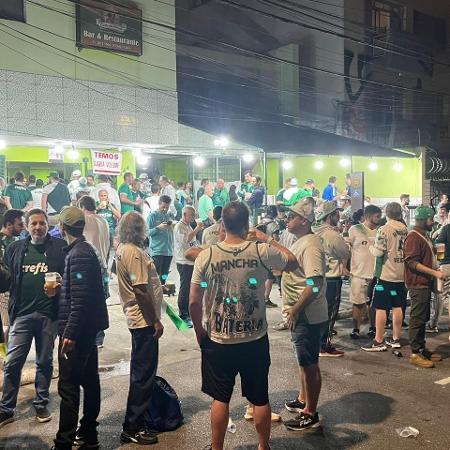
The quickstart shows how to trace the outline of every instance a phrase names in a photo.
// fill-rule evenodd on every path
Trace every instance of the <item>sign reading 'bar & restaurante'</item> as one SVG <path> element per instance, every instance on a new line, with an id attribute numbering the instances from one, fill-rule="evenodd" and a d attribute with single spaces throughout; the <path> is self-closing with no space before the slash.
<path id="1" fill-rule="evenodd" d="M 77 47 L 96 48 L 114 51 L 136 55 L 142 55 L 142 12 L 139 8 L 126 7 L 95 0 L 78 0 L 76 7 L 77 43 Z"/>

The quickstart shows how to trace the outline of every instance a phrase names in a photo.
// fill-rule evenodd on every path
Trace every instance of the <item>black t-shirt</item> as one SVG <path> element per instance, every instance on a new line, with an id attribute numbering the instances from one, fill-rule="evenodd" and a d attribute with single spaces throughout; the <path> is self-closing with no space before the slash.
<path id="1" fill-rule="evenodd" d="M 22 265 L 22 281 L 21 294 L 18 305 L 17 317 L 39 312 L 53 319 L 55 310 L 54 305 L 55 299 L 47 296 L 44 291 L 45 275 L 49 270 L 47 264 L 46 249 L 46 245 L 35 245 L 30 243 Z"/>

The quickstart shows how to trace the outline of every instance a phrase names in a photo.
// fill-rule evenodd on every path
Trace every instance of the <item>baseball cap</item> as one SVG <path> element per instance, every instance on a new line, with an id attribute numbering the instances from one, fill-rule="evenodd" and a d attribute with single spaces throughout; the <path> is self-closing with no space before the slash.
<path id="1" fill-rule="evenodd" d="M 297 203 L 289 208 L 289 210 L 303 217 L 309 221 L 312 224 L 315 220 L 314 209 L 311 203 L 303 200 L 302 200 Z"/>
<path id="2" fill-rule="evenodd" d="M 149 178 L 147 173 L 142 173 L 139 175 L 139 179 L 142 180 L 147 180 Z"/>
<path id="3" fill-rule="evenodd" d="M 80 208 L 73 206 L 69 206 L 62 209 L 59 217 L 59 221 L 65 225 L 76 228 L 84 228 L 85 224 L 85 217 L 83 212 Z"/>
<path id="4" fill-rule="evenodd" d="M 294 187 L 297 186 L 298 186 L 298 182 L 297 179 L 293 178 L 292 178 L 290 182 L 290 186 Z"/>
<path id="5" fill-rule="evenodd" d="M 426 219 L 434 217 L 435 213 L 433 209 L 431 207 L 424 205 L 419 205 L 415 210 L 415 219 L 418 220 L 426 220 Z"/>
<path id="6" fill-rule="evenodd" d="M 340 200 L 349 200 L 352 198 L 348 195 L 342 195 L 340 198 Z"/>
<path id="7" fill-rule="evenodd" d="M 56 171 L 51 171 L 48 176 L 48 178 L 52 177 L 53 178 L 59 178 L 59 173 Z"/>
<path id="8" fill-rule="evenodd" d="M 314 184 L 314 180 L 312 179 L 307 179 L 305 183 L 306 184 Z"/>
<path id="9" fill-rule="evenodd" d="M 80 170 L 74 170 L 72 173 L 72 177 L 78 176 L 79 178 L 82 174 Z"/>
<path id="10" fill-rule="evenodd" d="M 331 201 L 326 201 L 322 204 L 322 208 L 317 217 L 317 220 L 320 221 L 324 219 L 329 215 L 336 211 L 342 211 L 342 208 L 338 208 L 335 202 Z"/>

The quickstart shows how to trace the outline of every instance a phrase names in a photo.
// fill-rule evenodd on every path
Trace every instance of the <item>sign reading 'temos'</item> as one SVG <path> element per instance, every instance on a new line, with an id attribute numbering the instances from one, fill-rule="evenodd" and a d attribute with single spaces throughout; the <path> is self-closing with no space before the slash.
<path id="1" fill-rule="evenodd" d="M 98 174 L 119 175 L 121 174 L 122 160 L 122 153 L 100 150 L 91 150 L 92 161 L 93 167 L 93 173 Z"/>

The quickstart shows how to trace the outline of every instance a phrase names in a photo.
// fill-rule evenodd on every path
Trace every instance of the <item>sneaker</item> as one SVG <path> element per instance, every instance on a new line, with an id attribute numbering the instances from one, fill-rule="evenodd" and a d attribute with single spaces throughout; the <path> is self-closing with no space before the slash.
<path id="1" fill-rule="evenodd" d="M 332 336 L 336 336 L 337 334 L 337 332 L 334 328 L 332 331 Z"/>
<path id="2" fill-rule="evenodd" d="M 270 299 L 266 299 L 265 302 L 266 307 L 269 308 L 277 308 L 278 306 L 277 304 L 273 303 Z"/>
<path id="3" fill-rule="evenodd" d="M 140 445 L 150 445 L 158 443 L 158 438 L 156 434 L 152 433 L 147 430 L 143 430 L 135 433 L 129 433 L 124 430 L 121 434 L 120 439 L 122 443 L 134 443 Z"/>
<path id="4" fill-rule="evenodd" d="M 42 407 L 37 407 L 35 408 L 36 412 L 36 420 L 40 423 L 44 423 L 48 422 L 52 419 L 52 415 L 48 410 L 46 406 Z"/>
<path id="5" fill-rule="evenodd" d="M 385 329 L 392 329 L 392 323 L 391 321 L 387 321 L 385 327 Z"/>
<path id="6" fill-rule="evenodd" d="M 295 419 L 283 422 L 288 430 L 297 431 L 302 431 L 311 428 L 316 428 L 320 426 L 320 423 L 317 411 L 314 415 L 306 414 L 308 413 L 303 413 L 296 417 Z"/>
<path id="7" fill-rule="evenodd" d="M 285 322 L 280 322 L 280 323 L 274 326 L 273 325 L 273 330 L 278 331 L 284 331 L 289 329 L 288 324 Z"/>
<path id="8" fill-rule="evenodd" d="M 183 320 L 185 323 L 189 328 L 193 328 L 193 323 L 191 319 L 192 318 L 185 318 L 187 319 L 183 319 Z"/>
<path id="9" fill-rule="evenodd" d="M 435 333 L 435 334 L 439 333 L 439 330 L 437 326 L 433 327 L 431 327 L 427 325 L 425 331 L 428 333 Z"/>
<path id="10" fill-rule="evenodd" d="M 370 327 L 368 332 L 367 335 L 370 339 L 374 339 L 376 335 L 376 329 L 374 327 Z"/>
<path id="11" fill-rule="evenodd" d="M 404 321 L 402 323 L 402 327 L 403 329 L 407 329 L 409 328 L 409 324 Z"/>
<path id="12" fill-rule="evenodd" d="M 290 412 L 299 414 L 303 413 L 303 410 L 306 406 L 306 404 L 296 399 L 296 400 L 288 402 L 285 403 L 285 408 Z"/>
<path id="13" fill-rule="evenodd" d="M 15 414 L 11 413 L 0 412 L 0 428 L 1 428 L 7 424 L 13 422 L 14 420 L 14 415 Z"/>
<path id="14" fill-rule="evenodd" d="M 412 364 L 422 368 L 432 368 L 434 367 L 434 363 L 430 360 L 426 358 L 421 354 L 416 353 L 412 353 L 410 357 L 409 362 Z"/>
<path id="15" fill-rule="evenodd" d="M 438 353 L 433 352 L 427 349 L 423 349 L 422 351 L 422 355 L 427 359 L 434 362 L 439 362 L 443 360 L 442 356 Z"/>
<path id="16" fill-rule="evenodd" d="M 398 339 L 388 338 L 386 339 L 385 340 L 385 344 L 390 347 L 394 349 L 402 348 L 399 340 Z"/>
<path id="17" fill-rule="evenodd" d="M 383 352 L 387 350 L 387 348 L 384 342 L 378 343 L 377 341 L 373 340 L 372 343 L 367 344 L 366 346 L 362 346 L 361 348 L 363 351 L 370 352 Z"/>
<path id="18" fill-rule="evenodd" d="M 76 436 L 73 446 L 74 446 L 81 450 L 87 449 L 96 450 L 100 448 L 99 442 L 97 436 L 91 437 L 90 437 L 83 435 L 83 433 L 78 430 Z"/>
<path id="19" fill-rule="evenodd" d="M 340 357 L 344 356 L 345 352 L 335 349 L 337 348 L 331 347 L 329 348 L 320 350 L 319 356 L 324 357 Z"/>
<path id="20" fill-rule="evenodd" d="M 244 415 L 244 419 L 247 421 L 253 421 L 254 419 L 254 411 L 252 407 L 248 406 L 247 405 L 246 411 Z M 271 415 L 271 422 L 273 423 L 282 421 L 281 420 L 281 416 L 277 414 L 272 412 Z"/>
<path id="21" fill-rule="evenodd" d="M 353 329 L 353 330 L 350 334 L 350 338 L 353 339 L 360 339 L 360 334 L 358 329 Z"/>

